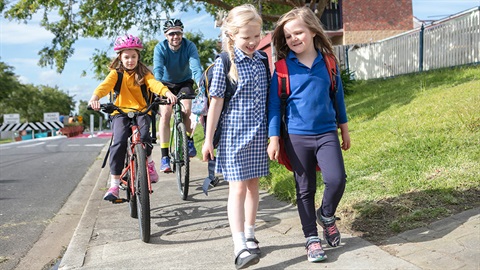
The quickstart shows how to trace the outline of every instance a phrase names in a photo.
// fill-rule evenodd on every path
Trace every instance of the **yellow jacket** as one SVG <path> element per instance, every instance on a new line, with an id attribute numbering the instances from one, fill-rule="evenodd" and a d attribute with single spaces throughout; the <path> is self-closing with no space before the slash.
<path id="1" fill-rule="evenodd" d="M 129 74 L 128 72 L 124 72 L 120 92 L 116 99 L 114 104 L 126 112 L 136 110 L 144 110 L 147 106 L 146 101 L 143 96 L 141 91 L 141 87 L 135 84 L 135 73 Z M 94 94 L 101 98 L 109 94 L 114 92 L 114 88 L 118 78 L 117 70 L 111 70 L 110 72 L 103 82 L 95 89 Z M 155 79 L 152 73 L 150 73 L 145 76 L 144 81 L 147 87 L 150 91 L 159 95 L 163 96 L 170 90 L 164 85 Z M 116 111 L 112 114 L 119 114 Z"/>

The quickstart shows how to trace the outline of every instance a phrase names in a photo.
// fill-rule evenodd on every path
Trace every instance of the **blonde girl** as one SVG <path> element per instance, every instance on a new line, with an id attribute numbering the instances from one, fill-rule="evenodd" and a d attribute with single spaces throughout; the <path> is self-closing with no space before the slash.
<path id="1" fill-rule="evenodd" d="M 223 174 L 224 178 L 229 184 L 229 193 L 227 210 L 230 227 L 234 244 L 235 265 L 237 269 L 242 269 L 259 262 L 260 249 L 254 231 L 259 199 L 259 178 L 268 174 L 267 138 L 266 127 L 266 101 L 269 79 L 267 75 L 266 68 L 262 61 L 263 57 L 256 49 L 260 41 L 261 36 L 262 21 L 261 17 L 252 5 L 247 4 L 236 7 L 229 12 L 222 25 L 223 39 L 223 50 L 227 52 L 230 58 L 231 66 L 229 73 L 225 75 L 221 58 L 216 58 L 210 90 L 212 98 L 207 117 L 205 142 L 202 151 L 204 161 L 214 158 L 213 135 L 218 122 L 222 120 L 222 132 L 220 141 L 217 149 L 216 172 Z M 227 110 L 221 115 L 225 91 L 227 82 L 236 84 L 236 91 L 229 103 Z"/>

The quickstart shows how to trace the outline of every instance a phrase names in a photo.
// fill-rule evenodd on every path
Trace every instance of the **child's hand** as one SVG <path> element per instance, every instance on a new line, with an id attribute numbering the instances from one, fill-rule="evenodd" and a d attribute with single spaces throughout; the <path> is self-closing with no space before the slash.
<path id="1" fill-rule="evenodd" d="M 267 149 L 268 155 L 270 159 L 271 160 L 278 160 L 279 152 L 280 148 L 279 141 L 279 136 L 272 136 L 271 138 L 270 136 L 270 141 Z"/>
<path id="2" fill-rule="evenodd" d="M 177 102 L 177 98 L 176 95 L 175 95 L 170 91 L 168 91 L 165 95 L 168 100 L 171 104 L 175 104 Z"/>
<path id="3" fill-rule="evenodd" d="M 346 151 L 347 150 L 351 147 L 351 142 L 348 129 L 348 124 L 346 123 L 342 124 L 339 125 L 339 126 L 341 134 L 342 140 L 341 146 L 342 150 Z"/>
<path id="4" fill-rule="evenodd" d="M 213 160 L 214 158 L 214 151 L 213 144 L 211 143 L 204 142 L 203 146 L 202 147 L 202 154 L 203 160 L 204 162 L 209 160 Z"/>
<path id="5" fill-rule="evenodd" d="M 89 101 L 88 103 L 88 107 L 89 105 L 93 110 L 98 111 L 100 110 L 100 103 L 97 96 L 93 96 Z"/>

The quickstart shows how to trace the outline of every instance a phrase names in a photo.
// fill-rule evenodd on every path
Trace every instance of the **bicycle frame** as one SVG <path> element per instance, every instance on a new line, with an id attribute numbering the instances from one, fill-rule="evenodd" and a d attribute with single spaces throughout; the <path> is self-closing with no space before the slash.
<path id="1" fill-rule="evenodd" d="M 129 160 L 128 161 L 128 165 L 124 168 L 122 173 L 120 177 L 122 184 L 130 188 L 131 194 L 135 194 L 135 185 L 136 175 L 134 163 L 136 161 L 133 159 L 135 151 L 135 146 L 140 143 L 145 150 L 145 145 L 141 140 L 139 127 L 136 122 L 136 118 L 132 118 L 132 127 L 131 125 L 132 134 L 129 138 L 127 149 L 128 153 Z M 150 177 L 149 173 L 147 175 L 148 180 L 148 184 L 149 194 L 153 193 L 151 186 Z M 124 179 L 125 176 L 129 171 L 130 173 L 129 181 L 130 179 L 130 186 Z"/>
<path id="2" fill-rule="evenodd" d="M 187 199 L 189 186 L 189 160 L 187 144 L 188 139 L 186 133 L 186 128 L 183 122 L 183 115 L 182 108 L 183 104 L 179 101 L 183 99 L 191 99 L 195 98 L 195 95 L 187 95 L 184 93 L 180 93 L 177 97 L 178 101 L 172 108 L 174 116 L 173 117 L 173 125 L 171 128 L 170 145 L 169 149 L 170 161 L 172 166 L 172 170 L 177 176 L 177 183 L 181 198 L 185 201 Z"/>
<path id="3" fill-rule="evenodd" d="M 132 134 L 128 137 L 127 144 L 127 154 L 125 160 L 124 168 L 120 176 L 121 185 L 126 186 L 126 191 L 127 199 L 121 198 L 112 201 L 112 203 L 118 203 L 129 202 L 130 206 L 130 217 L 138 219 L 141 239 L 148 244 L 150 240 L 150 196 L 153 191 L 151 186 L 150 177 L 148 173 L 148 164 L 146 150 L 146 144 L 142 142 L 141 138 L 140 129 L 137 118 L 140 116 L 148 114 L 154 104 L 167 104 L 168 101 L 157 99 L 149 106 L 144 110 L 125 112 L 120 108 L 112 104 L 103 104 L 100 106 L 103 111 L 109 113 L 117 111 L 122 115 L 127 116 L 130 120 L 130 127 Z"/>

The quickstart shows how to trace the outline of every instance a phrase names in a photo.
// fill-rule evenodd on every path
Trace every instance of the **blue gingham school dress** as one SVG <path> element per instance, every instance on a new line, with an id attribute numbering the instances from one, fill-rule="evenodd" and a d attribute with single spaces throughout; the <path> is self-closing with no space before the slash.
<path id="1" fill-rule="evenodd" d="M 224 112 L 221 136 L 217 150 L 216 172 L 223 174 L 224 179 L 228 181 L 242 181 L 268 175 L 267 133 L 266 102 L 268 87 L 268 80 L 265 66 L 261 60 L 261 56 L 257 51 L 251 59 L 235 47 L 235 60 L 239 77 L 236 90 L 229 103 L 228 109 Z M 226 76 L 221 58 L 216 58 L 209 95 L 224 98 L 226 86 Z"/>

